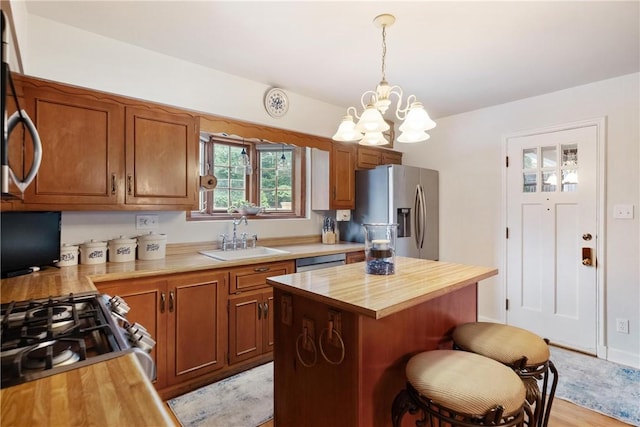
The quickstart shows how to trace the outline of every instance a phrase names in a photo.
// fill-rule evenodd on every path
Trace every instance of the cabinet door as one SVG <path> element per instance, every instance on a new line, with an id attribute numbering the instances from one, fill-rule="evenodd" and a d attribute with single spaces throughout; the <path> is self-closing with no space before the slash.
<path id="1" fill-rule="evenodd" d="M 166 336 L 167 284 L 166 280 L 148 279 L 136 279 L 102 283 L 96 284 L 99 292 L 113 296 L 117 295 L 123 298 L 131 309 L 127 316 L 128 321 L 132 323 L 137 322 L 146 328 L 156 342 L 155 346 L 151 353 L 156 365 L 157 375 L 155 385 L 158 390 L 167 385 L 166 354 L 167 345 Z"/>
<path id="2" fill-rule="evenodd" d="M 225 320 L 226 312 L 225 308 L 227 291 L 226 287 L 228 272 L 208 272 L 205 273 L 182 274 L 168 280 L 168 297 L 167 304 L 168 322 L 167 331 L 168 335 L 167 344 L 168 385 L 175 384 L 223 367 L 227 326 Z"/>
<path id="3" fill-rule="evenodd" d="M 232 364 L 257 356 L 263 353 L 263 294 L 260 290 L 228 297 L 229 299 L 229 363 Z"/>
<path id="4" fill-rule="evenodd" d="M 357 169 L 371 169 L 381 164 L 381 152 L 377 149 L 359 146 L 357 149 Z"/>
<path id="5" fill-rule="evenodd" d="M 331 209 L 351 209 L 355 208 L 355 164 L 356 146 L 334 142 L 331 154 L 331 162 L 330 167 L 331 171 L 330 178 L 330 186 L 332 190 L 331 199 Z"/>
<path id="6" fill-rule="evenodd" d="M 79 94 L 67 94 L 42 88 L 25 87 L 24 92 L 28 111 L 34 121 L 42 142 L 42 164 L 34 181 L 25 191 L 25 203 L 54 204 L 115 204 L 123 201 L 123 191 L 120 190 L 123 184 L 124 160 L 124 108 L 116 103 L 85 97 Z M 28 159 L 32 159 L 32 147 L 29 142 L 25 147 Z"/>
<path id="7" fill-rule="evenodd" d="M 273 290 L 271 288 L 269 291 L 265 291 L 262 296 L 263 302 L 263 339 L 264 345 L 263 352 L 269 352 L 274 350 L 274 300 Z"/>
<path id="8" fill-rule="evenodd" d="M 198 168 L 197 162 L 198 136 L 196 118 L 186 115 L 174 114 L 141 108 L 126 107 L 126 194 L 125 199 L 127 204 L 176 205 L 190 208 L 196 205 Z"/>
<path id="9" fill-rule="evenodd" d="M 384 150 L 381 154 L 381 164 L 402 164 L 402 152 L 388 151 Z"/>

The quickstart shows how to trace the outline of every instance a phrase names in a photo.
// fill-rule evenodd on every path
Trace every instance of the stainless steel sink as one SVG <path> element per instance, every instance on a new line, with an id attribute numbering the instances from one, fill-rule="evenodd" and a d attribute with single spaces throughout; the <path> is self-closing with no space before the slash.
<path id="1" fill-rule="evenodd" d="M 199 253 L 212 258 L 223 261 L 231 261 L 244 259 L 270 256 L 291 253 L 288 251 L 267 247 L 259 246 L 254 248 L 231 250 L 221 251 L 223 250 L 200 251 Z"/>

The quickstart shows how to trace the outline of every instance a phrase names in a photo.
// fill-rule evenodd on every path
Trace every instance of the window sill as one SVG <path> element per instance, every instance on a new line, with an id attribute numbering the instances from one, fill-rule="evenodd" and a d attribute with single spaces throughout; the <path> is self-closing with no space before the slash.
<path id="1" fill-rule="evenodd" d="M 240 214 L 217 213 L 213 214 L 204 214 L 197 212 L 190 212 L 187 216 L 187 221 L 226 221 L 236 219 L 240 217 Z M 303 218 L 305 216 L 297 215 L 293 212 L 264 212 L 254 215 L 246 215 L 247 219 L 253 220 L 274 219 L 294 219 Z"/>

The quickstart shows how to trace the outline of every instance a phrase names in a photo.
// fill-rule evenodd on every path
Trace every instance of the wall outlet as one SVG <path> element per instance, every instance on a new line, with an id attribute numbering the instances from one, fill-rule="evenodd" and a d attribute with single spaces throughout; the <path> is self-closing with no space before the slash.
<path id="1" fill-rule="evenodd" d="M 634 219 L 634 204 L 618 204 L 614 206 L 614 210 L 613 217 L 616 219 Z"/>
<path id="2" fill-rule="evenodd" d="M 136 215 L 136 229 L 141 230 L 157 229 L 159 226 L 159 216 L 154 214 L 153 215 L 147 214 L 145 215 Z"/>
<path id="3" fill-rule="evenodd" d="M 351 214 L 350 210 L 336 210 L 336 220 L 339 221 L 350 221 Z"/>
<path id="4" fill-rule="evenodd" d="M 616 332 L 620 333 L 629 334 L 629 321 L 630 320 L 626 319 L 617 318 L 616 321 Z"/>

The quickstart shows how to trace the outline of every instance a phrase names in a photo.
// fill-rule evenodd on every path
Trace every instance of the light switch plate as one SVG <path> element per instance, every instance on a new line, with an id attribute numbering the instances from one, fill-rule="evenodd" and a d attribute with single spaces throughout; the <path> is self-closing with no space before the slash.
<path id="1" fill-rule="evenodd" d="M 634 204 L 619 204 L 614 206 L 614 210 L 613 217 L 616 219 L 634 219 Z"/>

